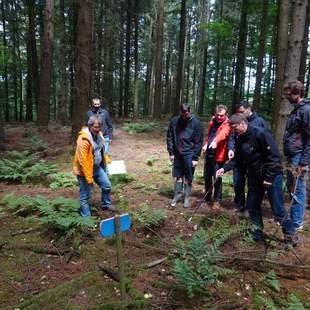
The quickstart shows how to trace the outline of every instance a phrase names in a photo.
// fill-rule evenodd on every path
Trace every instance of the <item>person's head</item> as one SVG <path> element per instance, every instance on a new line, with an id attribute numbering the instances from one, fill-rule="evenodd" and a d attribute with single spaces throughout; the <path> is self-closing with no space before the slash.
<path id="1" fill-rule="evenodd" d="M 101 118 L 96 115 L 92 115 L 88 120 L 88 127 L 92 134 L 94 135 L 98 135 L 101 128 L 102 124 Z"/>
<path id="2" fill-rule="evenodd" d="M 96 97 L 93 97 L 92 100 L 92 107 L 96 109 L 99 109 L 101 106 L 101 102 L 100 98 Z"/>
<path id="3" fill-rule="evenodd" d="M 224 122 L 222 121 L 226 120 L 228 114 L 228 110 L 227 106 L 223 105 L 217 105 L 215 109 L 215 116 L 217 121 L 220 122 Z"/>
<path id="4" fill-rule="evenodd" d="M 246 116 L 240 113 L 236 113 L 229 117 L 229 124 L 232 130 L 238 135 L 245 133 L 248 127 L 248 122 Z"/>
<path id="5" fill-rule="evenodd" d="M 290 103 L 293 104 L 297 104 L 303 99 L 304 95 L 304 88 L 303 83 L 300 83 L 302 82 L 295 80 L 297 81 L 289 82 L 287 86 L 284 87 L 284 97 L 289 100 Z"/>
<path id="6" fill-rule="evenodd" d="M 179 112 L 181 117 L 184 121 L 188 121 L 191 117 L 191 109 L 189 105 L 185 103 L 181 104 L 180 107 Z"/>
<path id="7" fill-rule="evenodd" d="M 238 103 L 235 107 L 236 114 L 237 113 L 243 114 L 247 117 L 252 116 L 250 115 L 254 112 L 252 112 L 252 108 L 248 102 L 246 101 L 240 101 L 240 103 Z"/>

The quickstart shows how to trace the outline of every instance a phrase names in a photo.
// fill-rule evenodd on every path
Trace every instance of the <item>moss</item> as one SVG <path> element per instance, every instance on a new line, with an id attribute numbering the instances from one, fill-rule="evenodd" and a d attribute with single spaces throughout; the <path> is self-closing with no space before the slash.
<path id="1" fill-rule="evenodd" d="M 128 282 L 127 285 L 127 291 L 132 300 L 133 301 L 125 302 L 121 301 L 116 292 L 118 285 L 114 282 L 107 280 L 98 272 L 87 272 L 73 279 L 54 288 L 45 291 L 13 307 L 15 308 L 36 310 L 43 309 L 47 310 L 52 309 L 120 309 L 124 308 L 131 309 L 145 309 L 145 302 L 142 294 Z"/>

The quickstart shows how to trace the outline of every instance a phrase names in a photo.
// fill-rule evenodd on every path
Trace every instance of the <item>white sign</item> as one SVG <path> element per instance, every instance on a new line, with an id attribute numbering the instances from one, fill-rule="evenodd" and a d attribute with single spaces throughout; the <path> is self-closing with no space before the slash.
<path id="1" fill-rule="evenodd" d="M 124 160 L 114 160 L 109 164 L 107 166 L 108 170 L 108 174 L 110 175 L 121 174 L 125 174 L 127 173 L 125 164 Z"/>

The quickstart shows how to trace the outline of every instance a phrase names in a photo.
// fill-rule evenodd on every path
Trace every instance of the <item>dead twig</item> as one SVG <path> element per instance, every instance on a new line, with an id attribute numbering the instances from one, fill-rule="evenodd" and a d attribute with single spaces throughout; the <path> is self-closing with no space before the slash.
<path id="1" fill-rule="evenodd" d="M 153 261 L 147 264 L 146 266 L 147 268 L 151 268 L 156 266 L 162 263 L 167 260 L 168 257 L 167 256 L 162 258 L 161 258 Z"/>

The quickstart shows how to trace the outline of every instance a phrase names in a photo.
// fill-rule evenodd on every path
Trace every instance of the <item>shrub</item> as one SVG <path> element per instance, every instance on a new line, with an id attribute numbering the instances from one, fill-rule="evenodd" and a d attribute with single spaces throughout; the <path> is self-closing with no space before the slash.
<path id="1" fill-rule="evenodd" d="M 130 134 L 136 133 L 151 132 L 158 128 L 158 126 L 157 124 L 152 122 L 147 122 L 149 123 L 127 123 L 121 128 Z"/>
<path id="2" fill-rule="evenodd" d="M 35 154 L 30 154 L 29 151 L 17 152 L 19 151 L 13 151 L 8 153 L 8 157 L 4 159 L 0 160 L 0 180 L 5 181 L 13 181 L 17 182 L 26 183 L 27 181 L 38 182 L 45 179 L 48 174 L 55 172 L 56 168 L 55 164 L 48 163 L 41 159 Z"/>
<path id="3" fill-rule="evenodd" d="M 138 227 L 153 228 L 160 227 L 163 222 L 167 216 L 167 214 L 166 210 L 160 209 L 155 209 L 151 208 L 148 204 L 144 203 L 140 204 L 140 205 L 138 210 L 132 214 L 134 220 L 137 224 Z"/>
<path id="4" fill-rule="evenodd" d="M 34 198 L 26 196 L 16 196 L 13 194 L 9 194 L 4 197 L 2 202 L 7 205 L 8 208 L 14 211 L 14 215 L 36 215 L 42 225 L 48 229 L 59 231 L 66 234 L 72 233 L 77 229 L 85 227 L 95 227 L 96 223 L 96 217 L 89 217 L 85 218 L 80 216 L 78 212 L 79 208 L 79 204 L 78 201 L 61 197 L 50 200 L 42 196 L 38 196 Z"/>
<path id="5" fill-rule="evenodd" d="M 216 256 L 220 255 L 220 253 L 216 246 L 210 242 L 209 234 L 204 230 L 200 228 L 193 236 L 189 242 L 185 242 L 178 236 L 175 242 L 175 248 L 179 257 L 174 260 L 173 274 L 177 283 L 187 291 L 188 297 L 192 298 L 198 294 L 205 294 L 208 292 L 207 287 L 210 285 L 217 284 L 220 276 L 224 275 L 232 271 L 216 265 Z"/>
<path id="6" fill-rule="evenodd" d="M 51 181 L 51 182 L 49 186 L 52 190 L 55 190 L 63 188 L 69 188 L 77 186 L 78 184 L 76 177 L 72 172 L 59 172 L 52 174 L 48 177 Z"/>

